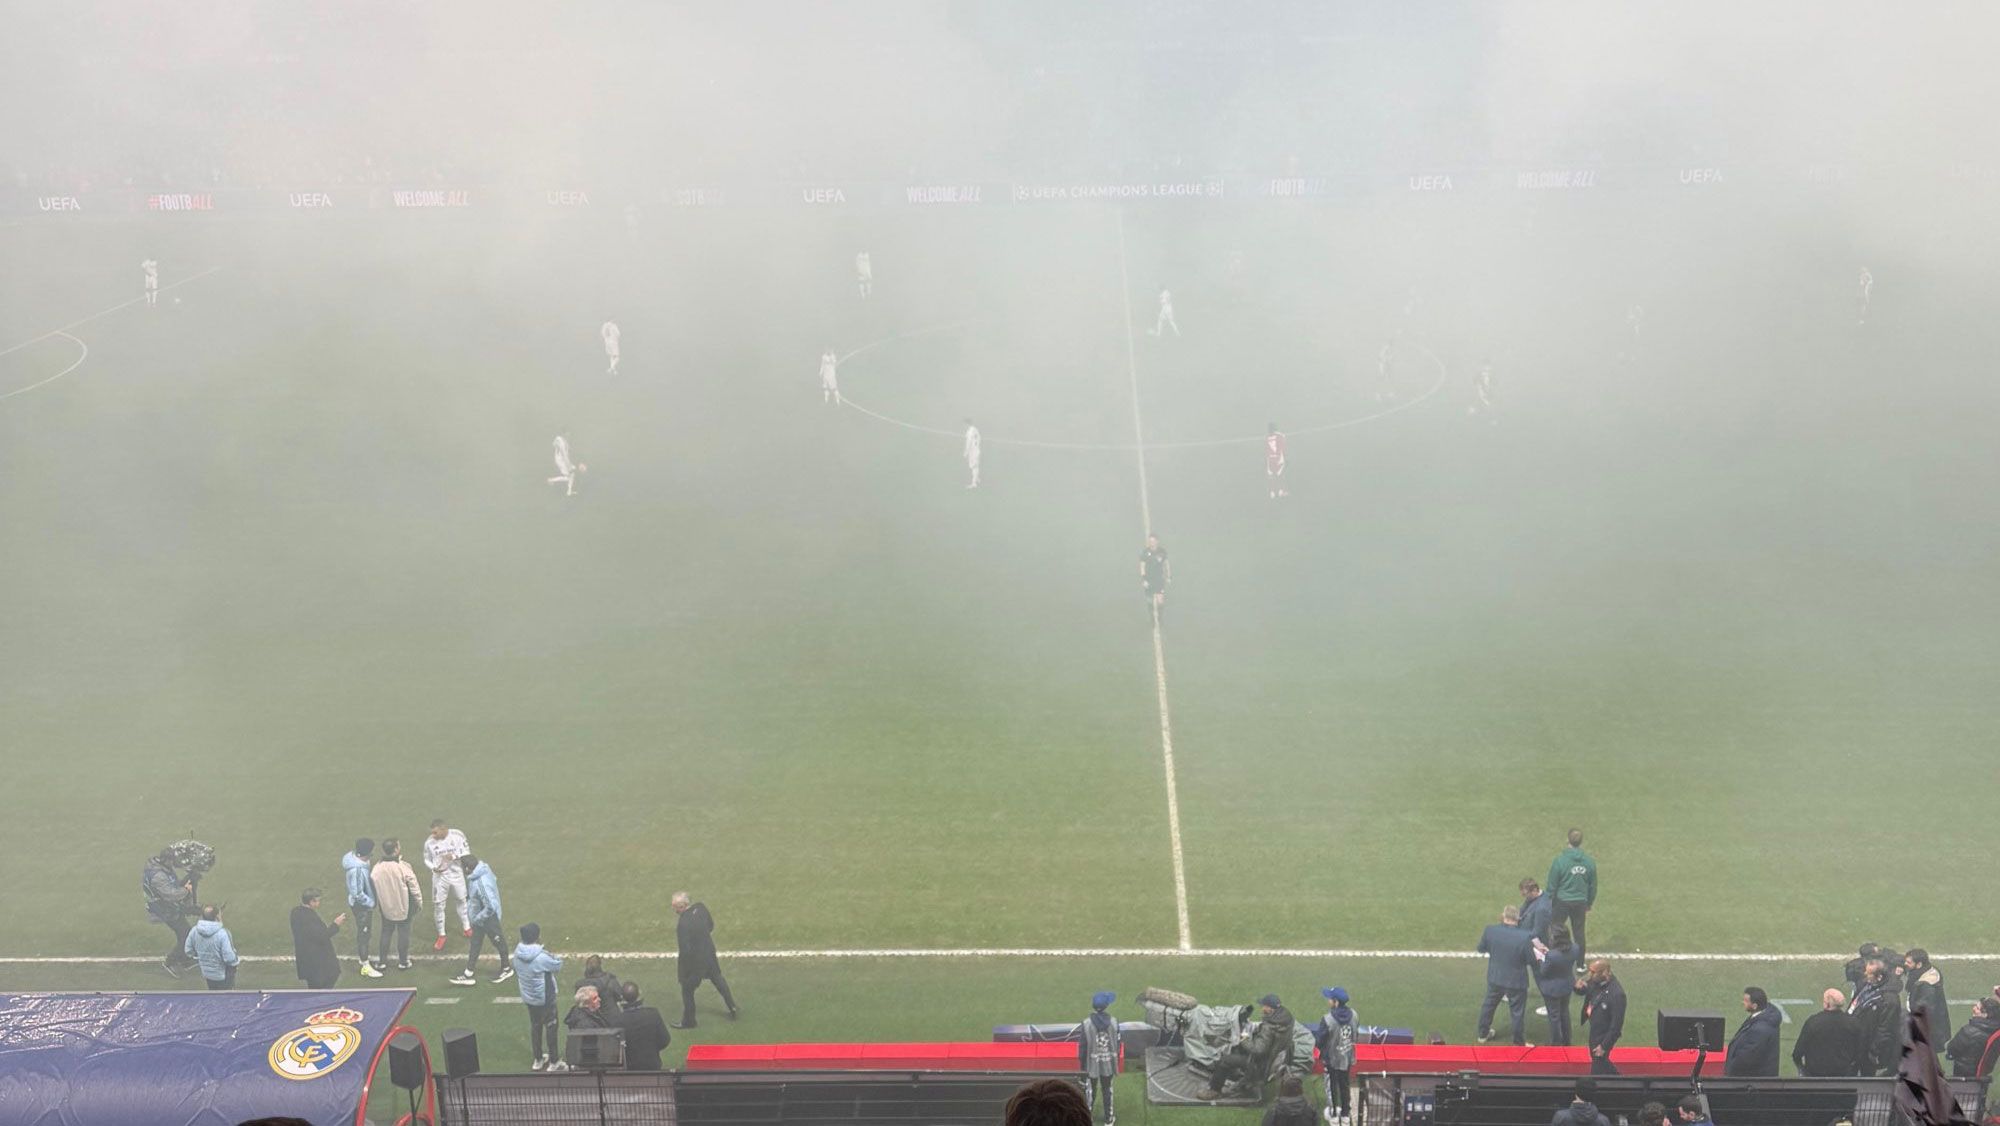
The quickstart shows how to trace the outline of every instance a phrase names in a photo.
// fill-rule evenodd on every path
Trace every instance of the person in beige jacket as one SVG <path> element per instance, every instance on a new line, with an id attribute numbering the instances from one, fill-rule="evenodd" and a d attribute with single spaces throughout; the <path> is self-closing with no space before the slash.
<path id="1" fill-rule="evenodd" d="M 410 970 L 409 935 L 413 913 L 422 907 L 421 887 L 411 866 L 402 856 L 398 839 L 388 838 L 382 842 L 382 857 L 373 867 L 370 874 L 375 893 L 380 922 L 378 955 L 374 963 L 378 970 L 386 969 L 391 936 L 395 935 L 398 957 L 397 970 Z"/>

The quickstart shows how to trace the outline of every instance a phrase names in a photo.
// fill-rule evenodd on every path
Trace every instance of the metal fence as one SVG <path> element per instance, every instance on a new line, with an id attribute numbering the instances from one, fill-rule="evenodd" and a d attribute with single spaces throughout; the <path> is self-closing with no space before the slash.
<path id="1" fill-rule="evenodd" d="M 478 1075 L 460 1079 L 438 1079 L 442 1126 L 777 1126 L 860 1126 L 867 1123 L 988 1126 L 1000 1121 L 1006 1100 L 1026 1082 L 1053 1077 L 1047 1073 L 975 1072 L 601 1072 L 575 1071 L 564 1073 Z"/>
<path id="2" fill-rule="evenodd" d="M 1361 1075 L 1359 1109 L 1363 1126 L 1544 1126 L 1571 1098 L 1578 1077 L 1453 1074 Z M 1710 1079 L 1701 1084 L 1716 1121 L 1731 1126 L 1826 1126 L 1838 1117 L 1850 1116 L 1854 1126 L 1907 1126 L 1894 1109 L 1894 1078 L 1802 1079 Z M 1659 1102 L 1670 1109 L 1692 1088 L 1685 1077 L 1595 1077 L 1597 1106 L 1617 1126 L 1628 1126 L 1644 1102 Z M 1962 1109 L 1976 1122 L 1984 1119 L 1987 1078 L 1946 1080 Z"/>

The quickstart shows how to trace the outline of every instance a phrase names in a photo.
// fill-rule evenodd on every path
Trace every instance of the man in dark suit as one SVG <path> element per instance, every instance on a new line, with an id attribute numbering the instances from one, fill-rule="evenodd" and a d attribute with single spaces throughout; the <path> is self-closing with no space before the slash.
<path id="1" fill-rule="evenodd" d="M 643 1004 L 637 983 L 627 982 L 622 985 L 621 1006 L 612 1026 L 624 1030 L 626 1069 L 632 1071 L 662 1071 L 662 1051 L 671 1044 L 671 1035 L 659 1011 L 654 1007 Z"/>
<path id="2" fill-rule="evenodd" d="M 302 893 L 300 905 L 293 908 L 290 919 L 295 948 L 295 973 L 308 989 L 327 989 L 334 986 L 341 974 L 340 962 L 333 946 L 332 936 L 337 933 L 347 917 L 344 913 L 337 915 L 331 924 L 323 922 L 317 913 L 323 895 L 319 888 L 307 888 Z"/>
<path id="3" fill-rule="evenodd" d="M 1533 959 L 1534 934 L 1519 927 L 1520 913 L 1517 907 L 1509 905 L 1502 910 L 1500 922 L 1486 926 L 1476 950 L 1488 955 L 1487 990 L 1479 1012 L 1477 1032 L 1479 1041 L 1483 1044 L 1492 1038 L 1492 1021 L 1499 1002 L 1504 999 L 1509 1007 L 1513 1045 L 1525 1045 L 1524 1024 L 1529 967 Z"/>
<path id="4" fill-rule="evenodd" d="M 672 897 L 672 906 L 677 915 L 677 968 L 683 999 L 683 1018 L 674 1024 L 675 1029 L 697 1027 L 694 998 L 697 988 L 705 981 L 712 982 L 724 1001 L 730 1019 L 737 1018 L 739 1010 L 721 973 L 713 936 L 713 919 L 704 904 L 691 901 L 689 894 L 682 890 Z"/>
<path id="5" fill-rule="evenodd" d="M 1774 1077 L 1778 1074 L 1779 1054 L 1780 1012 L 1770 1004 L 1766 990 L 1754 986 L 1746 989 L 1742 997 L 1746 1018 L 1728 1044 L 1724 1074 L 1729 1077 Z"/>

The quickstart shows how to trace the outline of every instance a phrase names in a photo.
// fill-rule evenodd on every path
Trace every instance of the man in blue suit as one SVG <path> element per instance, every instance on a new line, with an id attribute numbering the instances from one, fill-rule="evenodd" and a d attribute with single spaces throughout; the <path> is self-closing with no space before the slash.
<path id="1" fill-rule="evenodd" d="M 1520 909 L 1510 904 L 1502 910 L 1500 922 L 1486 926 L 1476 950 L 1488 956 L 1487 989 L 1478 1018 L 1478 1041 L 1485 1044 L 1493 1038 L 1492 1021 L 1500 1000 L 1505 999 L 1509 1007 L 1513 1045 L 1525 1045 L 1524 1022 L 1530 966 L 1533 960 L 1533 933 L 1520 928 Z"/>

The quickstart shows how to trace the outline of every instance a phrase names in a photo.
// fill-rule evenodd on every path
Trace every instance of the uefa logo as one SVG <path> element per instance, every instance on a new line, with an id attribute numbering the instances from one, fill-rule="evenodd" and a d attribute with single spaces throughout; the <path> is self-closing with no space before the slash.
<path id="1" fill-rule="evenodd" d="M 268 1057 L 272 1070 L 281 1077 L 294 1080 L 309 1080 L 329 1074 L 353 1056 L 360 1046 L 362 1037 L 355 1025 L 363 1019 L 362 1013 L 345 1007 L 309 1015 L 305 1026 L 283 1035 L 272 1044 Z"/>

